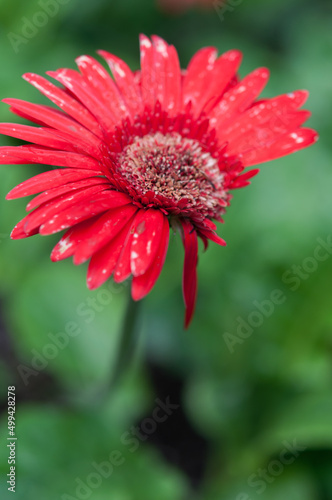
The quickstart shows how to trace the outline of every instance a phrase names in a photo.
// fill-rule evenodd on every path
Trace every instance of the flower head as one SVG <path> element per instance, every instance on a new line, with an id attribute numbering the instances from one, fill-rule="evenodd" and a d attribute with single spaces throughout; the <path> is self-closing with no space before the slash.
<path id="1" fill-rule="evenodd" d="M 51 253 L 51 260 L 56 261 L 72 256 L 75 264 L 80 264 L 90 259 L 87 276 L 88 287 L 93 290 L 111 277 L 119 283 L 132 276 L 132 295 L 135 301 L 141 299 L 151 291 L 163 267 L 168 247 L 170 223 L 179 230 L 184 246 L 183 294 L 186 308 L 185 325 L 188 326 L 194 311 L 196 298 L 198 238 L 207 246 L 209 240 L 221 245 L 226 244 L 216 233 L 216 226 L 212 220 L 220 221 L 231 199 L 230 190 L 247 185 L 258 169 L 243 171 L 248 167 L 289 154 L 312 144 L 318 138 L 314 130 L 300 127 L 310 114 L 299 109 L 307 98 L 307 91 L 298 91 L 270 99 L 256 100 L 268 80 L 268 69 L 257 69 L 241 80 L 236 75 L 242 58 L 240 52 L 232 50 L 218 57 L 215 48 L 204 48 L 196 53 L 185 71 L 181 71 L 176 49 L 158 37 L 141 37 L 141 70 L 134 72 L 119 58 L 104 51 L 98 52 L 109 64 L 113 78 L 98 61 L 86 55 L 76 60 L 79 70 L 61 69 L 48 73 L 61 87 L 36 74 L 25 74 L 24 78 L 61 109 L 31 103 L 16 99 L 4 99 L 14 113 L 37 124 L 33 126 L 4 123 L 0 125 L 0 133 L 28 141 L 33 144 L 0 148 L 0 162 L 4 164 L 46 164 L 57 167 L 31 178 L 15 187 L 8 195 L 8 199 L 37 194 L 27 205 L 28 215 L 16 225 L 12 233 L 12 239 L 25 238 L 39 233 L 45 235 L 67 230 Z"/>

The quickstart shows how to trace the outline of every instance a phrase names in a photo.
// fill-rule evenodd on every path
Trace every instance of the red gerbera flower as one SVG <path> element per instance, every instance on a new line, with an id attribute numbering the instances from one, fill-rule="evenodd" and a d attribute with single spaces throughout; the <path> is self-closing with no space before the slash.
<path id="1" fill-rule="evenodd" d="M 266 68 L 257 69 L 240 81 L 236 75 L 241 61 L 241 52 L 232 50 L 218 57 L 215 48 L 203 48 L 194 55 L 186 71 L 181 71 L 176 49 L 155 35 L 151 40 L 141 35 L 141 70 L 134 72 L 119 58 L 104 51 L 99 52 L 109 65 L 115 79 L 93 58 L 85 56 L 77 58 L 78 72 L 69 68 L 47 73 L 60 83 L 60 87 L 35 74 L 24 74 L 25 78 L 62 110 L 14 99 L 4 99 L 14 113 L 35 123 L 38 127 L 6 123 L 0 125 L 0 132 L 35 144 L 0 148 L 0 162 L 7 164 L 39 163 L 62 167 L 42 173 L 16 186 L 6 197 L 10 199 L 41 193 L 28 203 L 27 210 L 31 211 L 14 229 L 11 236 L 15 239 L 28 237 L 38 233 L 45 235 L 67 230 L 51 253 L 51 260 L 56 261 L 72 256 L 76 265 L 89 260 L 87 283 L 90 290 L 98 287 L 112 275 L 116 282 L 121 282 L 132 275 L 132 296 L 134 300 L 142 299 L 153 287 L 163 267 L 168 247 L 170 223 L 180 231 L 184 246 L 183 294 L 186 308 L 185 325 L 189 325 L 195 306 L 197 283 L 196 268 L 199 236 L 207 247 L 208 239 L 225 246 L 224 241 L 215 232 L 216 226 L 211 219 L 219 221 L 231 199 L 230 190 L 247 185 L 258 169 L 243 172 L 246 167 L 277 158 L 308 146 L 317 139 L 316 131 L 300 127 L 310 112 L 297 109 L 306 101 L 307 91 L 300 91 L 258 101 L 258 96 L 267 82 L 269 74 Z"/>

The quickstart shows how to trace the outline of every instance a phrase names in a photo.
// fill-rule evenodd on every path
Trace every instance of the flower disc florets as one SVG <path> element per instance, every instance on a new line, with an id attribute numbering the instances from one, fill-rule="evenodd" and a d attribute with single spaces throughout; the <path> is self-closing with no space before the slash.
<path id="1" fill-rule="evenodd" d="M 179 133 L 170 133 L 165 135 L 158 132 L 141 137 L 135 137 L 134 141 L 124 149 L 118 160 L 118 171 L 136 191 L 139 198 L 144 199 L 147 193 L 152 192 L 162 201 L 163 197 L 176 206 L 178 202 L 185 203 L 187 209 L 197 211 L 207 217 L 219 218 L 226 203 L 227 196 L 223 188 L 224 174 L 220 172 L 217 159 L 213 158 L 209 153 L 204 152 L 199 142 L 188 138 L 183 138 Z"/>

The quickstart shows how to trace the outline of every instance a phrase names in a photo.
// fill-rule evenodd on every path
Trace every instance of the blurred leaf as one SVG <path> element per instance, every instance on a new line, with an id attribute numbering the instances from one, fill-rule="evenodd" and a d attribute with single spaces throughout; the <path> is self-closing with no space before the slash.
<path id="1" fill-rule="evenodd" d="M 18 415 L 19 426 L 17 431 L 19 459 L 17 467 L 18 475 L 16 498 L 20 500 L 34 500 L 38 498 L 46 498 L 50 500 L 57 500 L 65 494 L 75 496 L 75 490 L 80 483 L 83 492 L 94 500 L 105 500 L 110 498 L 144 500 L 155 500 L 156 490 L 161 500 L 180 500 L 183 496 L 186 486 L 180 475 L 165 465 L 158 454 L 138 444 L 136 451 L 131 452 L 132 444 L 123 437 L 124 432 L 130 431 L 113 421 L 103 422 L 103 408 L 99 415 L 92 411 L 78 413 L 64 409 L 36 406 L 29 408 L 21 408 Z M 7 450 L 2 445 L 0 453 L 1 472 L 5 473 L 8 467 L 6 460 Z M 1 497 L 6 498 L 6 484 L 2 482 L 0 488 Z M 7 425 L 3 420 L 2 425 Z"/>
<path id="2" fill-rule="evenodd" d="M 55 374 L 65 386 L 83 385 L 86 390 L 104 381 L 110 376 L 112 365 L 116 358 L 118 336 L 120 329 L 125 286 L 110 284 L 92 293 L 87 289 L 85 283 L 85 271 L 81 268 L 76 268 L 69 262 L 56 264 L 46 261 L 28 275 L 10 304 L 10 318 L 15 334 L 17 346 L 26 363 L 36 370 L 45 369 Z M 59 267 L 66 270 L 59 273 Z M 25 380 L 30 381 L 29 373 Z M 20 371 L 25 371 L 21 366 Z"/>

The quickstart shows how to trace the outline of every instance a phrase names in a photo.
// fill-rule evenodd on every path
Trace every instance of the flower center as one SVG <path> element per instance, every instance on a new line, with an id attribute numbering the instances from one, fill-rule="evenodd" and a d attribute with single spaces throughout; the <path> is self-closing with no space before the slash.
<path id="1" fill-rule="evenodd" d="M 224 174 L 220 172 L 217 159 L 213 158 L 208 152 L 204 151 L 198 141 L 186 138 L 177 133 L 163 134 L 157 131 L 157 133 L 140 137 L 135 137 L 132 143 L 125 148 L 121 154 L 119 165 L 119 172 L 134 189 L 141 198 L 149 192 L 154 194 L 157 200 L 171 202 L 175 207 L 180 202 L 188 209 L 203 212 L 202 215 L 215 217 L 222 213 L 227 195 L 223 187 Z"/>

